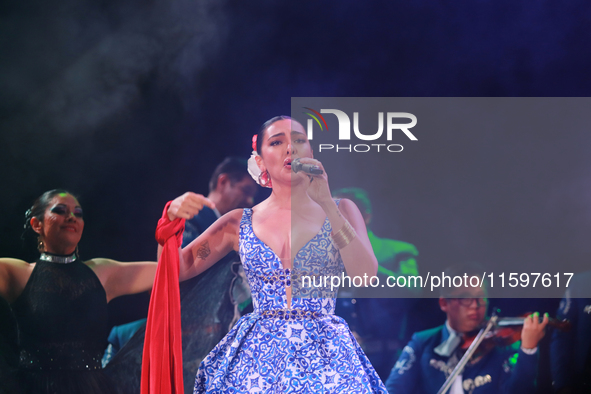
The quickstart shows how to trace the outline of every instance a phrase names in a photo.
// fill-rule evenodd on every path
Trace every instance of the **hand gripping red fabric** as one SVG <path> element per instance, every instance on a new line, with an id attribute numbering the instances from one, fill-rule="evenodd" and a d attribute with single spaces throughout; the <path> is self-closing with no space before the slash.
<path id="1" fill-rule="evenodd" d="M 158 265 L 151 296 L 147 321 L 142 362 L 141 394 L 183 394 L 182 341 L 180 310 L 179 275 L 179 260 L 178 249 L 181 245 L 185 222 L 184 219 L 169 220 L 167 212 L 171 202 L 167 202 L 156 230 L 156 239 L 163 248 Z"/>

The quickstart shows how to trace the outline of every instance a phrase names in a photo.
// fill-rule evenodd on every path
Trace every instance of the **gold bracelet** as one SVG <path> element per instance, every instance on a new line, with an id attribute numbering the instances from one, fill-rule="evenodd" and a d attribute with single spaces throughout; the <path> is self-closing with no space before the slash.
<path id="1" fill-rule="evenodd" d="M 341 249 L 347 246 L 356 236 L 355 230 L 346 219 L 344 224 L 338 232 L 330 234 L 332 237 L 338 249 Z"/>

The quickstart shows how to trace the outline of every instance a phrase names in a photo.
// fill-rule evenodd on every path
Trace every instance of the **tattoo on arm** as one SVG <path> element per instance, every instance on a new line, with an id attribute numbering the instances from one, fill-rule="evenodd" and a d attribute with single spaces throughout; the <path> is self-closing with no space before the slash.
<path id="1" fill-rule="evenodd" d="M 211 252 L 208 243 L 208 241 L 206 241 L 199 245 L 199 246 L 195 253 L 195 257 L 199 259 L 204 260 L 209 256 Z"/>

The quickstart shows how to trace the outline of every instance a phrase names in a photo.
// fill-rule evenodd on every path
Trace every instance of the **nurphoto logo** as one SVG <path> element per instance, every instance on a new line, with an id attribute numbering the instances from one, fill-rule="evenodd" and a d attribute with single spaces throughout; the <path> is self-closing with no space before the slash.
<path id="1" fill-rule="evenodd" d="M 365 141 L 377 141 L 383 137 L 385 127 L 386 135 L 386 141 L 391 143 L 394 133 L 401 132 L 412 141 L 418 140 L 414 134 L 409 130 L 417 125 L 417 119 L 415 115 L 405 112 L 377 112 L 378 122 L 377 132 L 368 133 L 367 130 L 361 131 L 359 127 L 359 112 L 353 112 L 353 131 L 354 135 L 358 140 Z M 307 135 L 309 140 L 313 140 L 314 130 L 314 124 L 316 124 L 320 130 L 328 132 L 328 126 L 323 114 L 332 114 L 336 116 L 338 123 L 338 141 L 351 141 L 351 124 L 350 117 L 343 111 L 336 109 L 320 109 L 320 112 L 308 107 L 302 107 L 311 112 L 303 112 L 310 117 L 307 121 Z M 400 144 L 382 143 L 360 144 L 335 144 L 319 144 L 319 152 L 330 150 L 337 152 L 347 151 L 348 152 L 363 152 L 376 151 L 401 152 L 404 147 Z M 401 122 L 402 119 L 410 120 L 410 122 Z"/>

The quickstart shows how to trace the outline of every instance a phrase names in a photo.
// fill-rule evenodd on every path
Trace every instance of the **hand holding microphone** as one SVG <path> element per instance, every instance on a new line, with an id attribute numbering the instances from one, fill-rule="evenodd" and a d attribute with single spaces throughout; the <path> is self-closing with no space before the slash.
<path id="1" fill-rule="evenodd" d="M 311 158 L 304 158 L 304 161 L 313 162 L 311 163 L 300 162 L 300 158 L 296 158 L 291 163 L 291 168 L 294 173 L 303 172 L 308 177 L 310 182 L 307 187 L 307 193 L 310 198 L 322 207 L 327 207 L 335 204 L 331 196 L 326 173 L 323 168 L 322 164 Z M 319 181 L 314 182 L 315 178 Z"/>
<path id="2" fill-rule="evenodd" d="M 320 175 L 324 173 L 324 172 L 320 167 L 316 165 L 308 164 L 301 163 L 300 158 L 296 158 L 298 159 L 293 160 L 291 164 L 291 168 L 293 172 L 298 173 L 296 172 L 302 171 L 307 174 L 314 175 Z"/>

